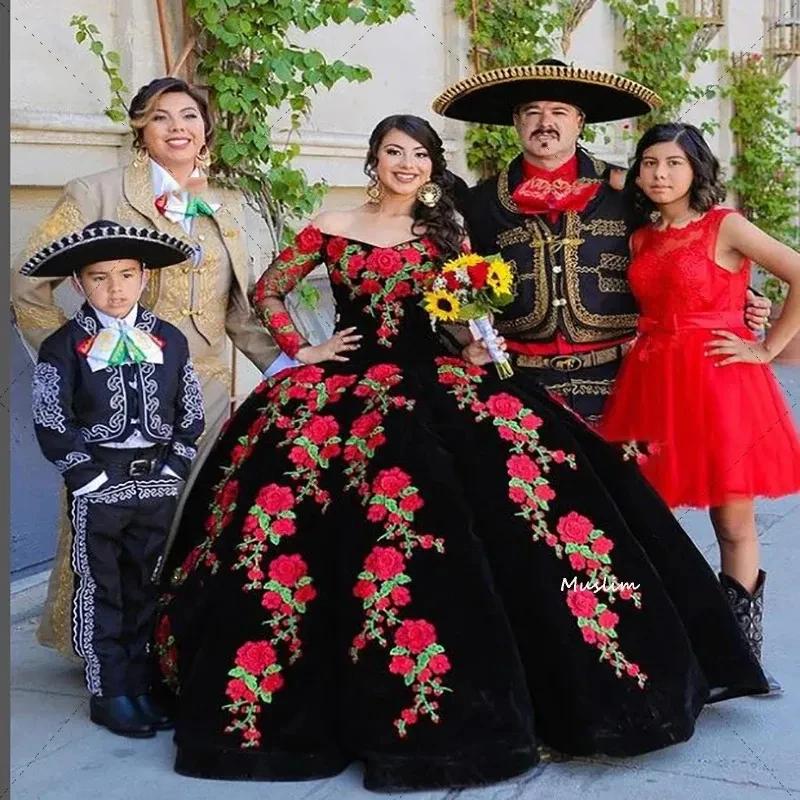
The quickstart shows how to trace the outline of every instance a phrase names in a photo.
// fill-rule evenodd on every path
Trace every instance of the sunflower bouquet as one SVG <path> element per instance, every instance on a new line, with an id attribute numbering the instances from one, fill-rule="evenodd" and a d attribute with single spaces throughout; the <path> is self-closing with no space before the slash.
<path id="1" fill-rule="evenodd" d="M 513 301 L 513 267 L 498 256 L 485 257 L 474 254 L 466 254 L 445 263 L 423 295 L 423 306 L 430 316 L 433 328 L 439 322 L 467 322 L 474 339 L 484 341 L 495 364 L 499 375 L 503 378 L 511 377 L 513 372 L 508 356 L 498 347 L 491 315 Z"/>

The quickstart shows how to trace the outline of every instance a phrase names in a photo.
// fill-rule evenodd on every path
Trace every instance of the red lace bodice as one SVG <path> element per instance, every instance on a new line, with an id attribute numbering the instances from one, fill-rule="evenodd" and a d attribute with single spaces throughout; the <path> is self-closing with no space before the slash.
<path id="1" fill-rule="evenodd" d="M 738 272 L 733 273 L 718 265 L 714 259 L 719 228 L 724 218 L 730 213 L 738 213 L 730 209 L 714 208 L 699 219 L 683 228 L 660 231 L 650 226 L 639 230 L 634 236 L 632 246 L 632 259 L 628 274 L 631 289 L 639 304 L 641 317 L 659 320 L 674 315 L 708 312 L 740 312 L 743 316 L 751 265 L 746 260 Z"/>

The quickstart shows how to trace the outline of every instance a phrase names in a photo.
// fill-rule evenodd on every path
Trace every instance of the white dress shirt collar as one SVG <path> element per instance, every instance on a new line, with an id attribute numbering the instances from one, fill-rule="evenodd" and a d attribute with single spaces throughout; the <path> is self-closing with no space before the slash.
<path id="1" fill-rule="evenodd" d="M 130 326 L 134 328 L 138 313 L 139 306 L 137 302 L 128 314 L 123 318 L 112 317 L 99 310 L 92 305 L 92 307 L 102 327 L 107 328 Z"/>
<path id="2" fill-rule="evenodd" d="M 162 166 L 150 158 L 152 182 L 154 198 L 168 192 L 180 192 L 183 197 L 187 196 L 188 192 L 182 190 L 175 178 Z M 202 173 L 199 168 L 195 168 L 189 177 L 201 177 Z"/>

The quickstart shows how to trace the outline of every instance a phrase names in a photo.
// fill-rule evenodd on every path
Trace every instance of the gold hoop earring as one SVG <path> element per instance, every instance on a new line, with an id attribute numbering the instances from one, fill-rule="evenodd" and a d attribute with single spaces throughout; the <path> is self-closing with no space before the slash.
<path id="1" fill-rule="evenodd" d="M 196 162 L 203 170 L 207 170 L 211 162 L 211 151 L 205 143 L 201 148 L 196 157 Z"/>
<path id="2" fill-rule="evenodd" d="M 383 188 L 381 184 L 378 180 L 373 178 L 366 190 L 368 201 L 373 204 L 379 203 L 383 195 Z"/>
<path id="3" fill-rule="evenodd" d="M 438 204 L 442 197 L 442 188 L 436 183 L 430 180 L 418 189 L 417 196 L 417 200 L 429 208 L 433 208 Z"/>
<path id="4" fill-rule="evenodd" d="M 135 153 L 133 163 L 135 166 L 140 167 L 146 164 L 149 159 L 148 149 L 139 143 L 134 143 L 133 149 Z"/>

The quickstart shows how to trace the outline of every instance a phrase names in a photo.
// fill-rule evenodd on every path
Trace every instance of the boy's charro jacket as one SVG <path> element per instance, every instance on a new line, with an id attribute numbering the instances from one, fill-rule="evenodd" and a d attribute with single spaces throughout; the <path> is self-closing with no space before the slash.
<path id="1" fill-rule="evenodd" d="M 174 326 L 158 318 L 140 305 L 134 326 L 163 342 L 163 363 L 128 364 L 92 371 L 85 356 L 81 352 L 87 340 L 99 333 L 102 326 L 88 302 L 73 318 L 43 342 L 34 374 L 32 410 L 36 435 L 45 457 L 56 465 L 73 491 L 88 484 L 103 473 L 103 468 L 92 461 L 91 447 L 96 445 L 125 442 L 137 431 L 145 441 L 167 446 L 164 464 L 182 478 L 186 477 L 196 453 L 196 442 L 204 428 L 203 398 L 199 382 L 190 358 L 186 337 Z"/>

